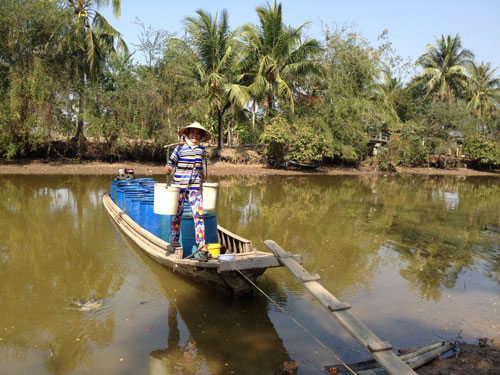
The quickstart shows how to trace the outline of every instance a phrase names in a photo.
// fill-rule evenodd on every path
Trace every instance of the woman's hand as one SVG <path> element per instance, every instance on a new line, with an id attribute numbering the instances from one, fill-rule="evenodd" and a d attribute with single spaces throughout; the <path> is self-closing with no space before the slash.
<path id="1" fill-rule="evenodd" d="M 173 168 L 167 165 L 166 167 L 165 165 L 165 170 L 167 175 L 171 175 L 173 171 Z"/>
<path id="2" fill-rule="evenodd" d="M 205 183 L 206 181 L 205 176 L 203 172 L 201 172 L 200 175 L 200 181 L 201 183 Z"/>

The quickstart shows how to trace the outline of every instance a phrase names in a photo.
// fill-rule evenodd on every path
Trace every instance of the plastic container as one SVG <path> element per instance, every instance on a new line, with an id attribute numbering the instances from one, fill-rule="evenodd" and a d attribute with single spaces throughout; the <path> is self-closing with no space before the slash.
<path id="1" fill-rule="evenodd" d="M 135 182 L 119 180 L 116 180 L 111 183 L 111 197 L 113 201 L 117 204 L 118 204 L 117 200 L 118 196 L 118 191 L 116 191 L 120 188 L 124 188 L 128 186 L 136 186 Z"/>
<path id="2" fill-rule="evenodd" d="M 234 254 L 222 254 L 218 256 L 219 261 L 230 261 L 234 260 L 235 256 Z"/>
<path id="3" fill-rule="evenodd" d="M 124 193 L 123 202 L 123 208 L 122 208 L 125 213 L 131 217 L 132 217 L 131 212 L 132 214 L 132 200 L 135 199 L 141 199 L 147 197 L 147 190 L 143 189 L 133 189 L 135 190 L 129 189 L 131 190 L 127 189 Z"/>
<path id="4" fill-rule="evenodd" d="M 179 241 L 183 249 L 183 257 L 186 257 L 196 251 L 198 247 L 196 242 L 196 238 L 193 219 L 192 215 L 183 215 L 181 220 Z M 205 229 L 205 242 L 209 244 L 217 244 L 218 240 L 217 227 L 216 213 L 210 212 L 204 213 Z M 159 237 L 169 243 L 171 242 L 171 232 L 172 220 L 175 215 L 158 215 L 158 229 Z M 219 253 L 220 251 L 220 244 L 219 246 Z M 194 256 L 197 257 L 198 253 Z"/>
<path id="5" fill-rule="evenodd" d="M 141 197 L 139 198 L 135 198 L 131 200 L 131 207 L 129 216 L 130 216 L 132 220 L 139 224 L 140 210 L 140 203 L 144 198 L 145 197 Z"/>
<path id="6" fill-rule="evenodd" d="M 179 198 L 180 191 L 180 187 L 174 185 L 166 186 L 163 184 L 156 184 L 154 188 L 154 211 L 156 214 L 167 215 L 175 215 L 177 210 Z"/>
<path id="7" fill-rule="evenodd" d="M 189 255 L 193 253 L 197 250 L 198 246 L 196 242 L 196 238 L 193 219 L 192 215 L 183 215 L 181 223 L 180 234 L 179 241 L 183 249 L 183 257 L 187 257 Z M 205 243 L 217 243 L 218 241 L 217 228 L 216 213 L 212 212 L 208 212 L 204 214 L 205 230 Z M 194 256 L 197 257 L 198 253 Z"/>
<path id="8" fill-rule="evenodd" d="M 221 245 L 218 243 L 211 243 L 206 245 L 206 249 L 212 256 L 213 257 L 218 257 L 220 254 Z"/>
<path id="9" fill-rule="evenodd" d="M 216 202 L 218 187 L 218 183 L 203 183 L 202 187 L 203 207 L 206 210 L 211 211 L 215 211 L 216 207 Z"/>
<path id="10" fill-rule="evenodd" d="M 158 223 L 159 219 L 157 214 L 155 214 L 153 208 L 153 203 L 154 205 L 153 199 L 149 198 L 145 198 L 140 202 L 139 215 L 139 225 L 150 232 L 155 236 L 159 236 L 159 228 Z"/>

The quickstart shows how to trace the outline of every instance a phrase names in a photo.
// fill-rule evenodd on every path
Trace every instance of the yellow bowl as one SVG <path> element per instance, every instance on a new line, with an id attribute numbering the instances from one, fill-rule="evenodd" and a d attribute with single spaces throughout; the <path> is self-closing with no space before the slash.
<path id="1" fill-rule="evenodd" d="M 211 244 L 207 244 L 206 247 L 207 251 L 214 257 L 216 257 L 220 255 L 220 244 L 218 243 L 213 243 Z"/>

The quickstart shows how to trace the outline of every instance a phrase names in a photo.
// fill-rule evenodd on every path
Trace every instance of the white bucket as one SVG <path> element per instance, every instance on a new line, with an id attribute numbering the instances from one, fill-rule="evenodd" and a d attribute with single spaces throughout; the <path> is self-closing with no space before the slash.
<path id="1" fill-rule="evenodd" d="M 177 211 L 180 190 L 180 186 L 166 186 L 166 184 L 156 184 L 154 188 L 154 213 L 164 215 L 175 215 Z"/>
<path id="2" fill-rule="evenodd" d="M 204 210 L 214 211 L 216 208 L 216 202 L 218 186 L 218 183 L 204 183 L 202 184 L 202 188 L 203 206 Z"/>

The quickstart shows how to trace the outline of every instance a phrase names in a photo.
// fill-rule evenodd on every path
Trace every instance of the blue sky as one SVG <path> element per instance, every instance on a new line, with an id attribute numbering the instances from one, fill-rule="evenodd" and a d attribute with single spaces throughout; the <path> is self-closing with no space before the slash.
<path id="1" fill-rule="evenodd" d="M 494 67 L 500 67 L 500 0 L 455 1 L 443 0 L 398 1 L 370 0 L 281 0 L 285 24 L 296 27 L 306 21 L 310 21 L 306 34 L 323 41 L 323 24 L 333 29 L 337 25 L 350 25 L 374 46 L 378 45 L 377 37 L 387 28 L 390 42 L 398 55 L 413 61 L 426 51 L 426 44 L 435 42 L 435 37 L 460 34 L 464 48 L 470 49 L 476 56 L 476 61 L 490 62 Z M 132 44 L 139 44 L 138 37 L 142 29 L 132 21 L 138 17 L 145 25 L 157 30 L 162 29 L 179 36 L 183 34 L 183 19 L 187 16 L 195 16 L 195 10 L 202 9 L 215 15 L 218 10 L 227 9 L 232 28 L 248 23 L 257 23 L 255 8 L 260 5 L 266 7 L 266 1 L 254 0 L 239 1 L 235 0 L 190 0 L 180 1 L 158 0 L 122 0 L 122 13 L 120 19 L 114 18 L 110 8 L 99 10 L 124 37 L 131 50 L 135 49 Z"/>

